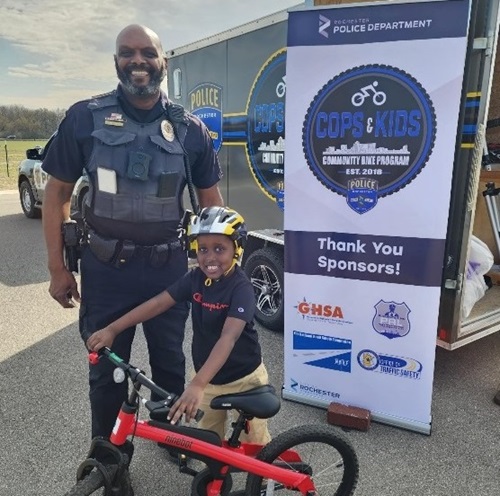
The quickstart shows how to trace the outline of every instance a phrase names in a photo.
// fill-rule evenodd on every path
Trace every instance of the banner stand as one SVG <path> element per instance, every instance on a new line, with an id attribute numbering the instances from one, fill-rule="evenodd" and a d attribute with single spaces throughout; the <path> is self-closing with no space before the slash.
<path id="1" fill-rule="evenodd" d="M 375 412 L 371 411 L 371 420 L 396 427 L 427 435 L 431 435 L 431 423 L 424 423 L 408 419 L 400 418 L 380 412 Z M 321 408 L 328 408 L 329 404 L 320 400 L 313 396 L 306 396 L 302 394 L 298 394 L 284 390 L 282 392 L 282 398 L 288 400 Z"/>

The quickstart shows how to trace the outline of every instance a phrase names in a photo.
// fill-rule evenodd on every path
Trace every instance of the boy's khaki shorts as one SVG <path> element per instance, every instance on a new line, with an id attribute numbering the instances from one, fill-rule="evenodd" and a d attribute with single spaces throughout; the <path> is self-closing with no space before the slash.
<path id="1" fill-rule="evenodd" d="M 204 411 L 204 416 L 198 424 L 200 428 L 216 431 L 224 440 L 226 432 L 226 420 L 231 417 L 231 421 L 235 421 L 239 414 L 234 410 L 229 411 L 223 410 L 214 410 L 210 408 L 210 402 L 214 397 L 219 395 L 246 391 L 255 387 L 268 384 L 268 374 L 263 362 L 252 373 L 236 381 L 222 385 L 218 385 L 208 384 L 204 391 L 203 399 L 199 408 Z M 267 444 L 271 439 L 267 425 L 267 419 L 262 419 L 254 418 L 250 423 L 250 429 L 248 434 L 243 433 L 240 437 L 240 441 L 260 444 Z"/>

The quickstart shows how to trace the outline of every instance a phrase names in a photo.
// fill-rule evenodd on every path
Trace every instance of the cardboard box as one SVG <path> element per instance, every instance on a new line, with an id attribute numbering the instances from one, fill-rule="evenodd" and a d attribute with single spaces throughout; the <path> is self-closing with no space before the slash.
<path id="1" fill-rule="evenodd" d="M 491 281 L 493 285 L 500 285 L 500 271 L 496 270 L 492 270 L 487 273 L 486 272 L 486 276 L 490 277 Z"/>

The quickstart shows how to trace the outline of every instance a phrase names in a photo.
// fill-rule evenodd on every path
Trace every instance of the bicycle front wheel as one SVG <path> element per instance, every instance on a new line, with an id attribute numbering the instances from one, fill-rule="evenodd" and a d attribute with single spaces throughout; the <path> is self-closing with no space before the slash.
<path id="1" fill-rule="evenodd" d="M 317 496 L 348 496 L 352 495 L 357 484 L 359 468 L 357 456 L 350 443 L 327 425 L 304 425 L 289 430 L 279 435 L 263 448 L 257 456 L 257 459 L 299 472 L 309 474 L 313 480 Z M 249 473 L 246 484 L 246 496 L 259 496 L 267 494 L 272 494 L 279 489 L 279 495 L 293 494 L 297 496 L 297 490 L 288 490 L 278 483 Z M 290 451 L 299 456 L 290 456 Z"/>
<path id="2" fill-rule="evenodd" d="M 76 483 L 64 496 L 105 496 L 105 483 L 104 478 L 101 472 L 95 469 L 81 480 Z M 119 484 L 120 490 L 120 496 L 135 496 L 131 485 L 129 471 L 125 470 Z M 116 466 L 107 467 L 111 478 L 114 477 L 116 470 Z"/>

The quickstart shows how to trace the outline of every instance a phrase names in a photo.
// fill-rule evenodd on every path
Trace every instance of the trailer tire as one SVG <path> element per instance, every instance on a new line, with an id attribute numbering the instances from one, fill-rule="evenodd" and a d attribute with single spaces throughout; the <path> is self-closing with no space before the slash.
<path id="1" fill-rule="evenodd" d="M 267 328 L 274 331 L 282 331 L 284 324 L 284 294 L 283 279 L 284 269 L 283 256 L 277 250 L 266 248 L 257 250 L 249 256 L 243 268 L 253 286 L 256 299 L 256 310 L 255 317 L 257 321 Z"/>

